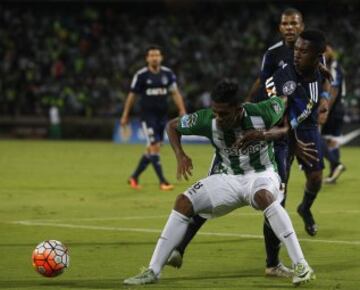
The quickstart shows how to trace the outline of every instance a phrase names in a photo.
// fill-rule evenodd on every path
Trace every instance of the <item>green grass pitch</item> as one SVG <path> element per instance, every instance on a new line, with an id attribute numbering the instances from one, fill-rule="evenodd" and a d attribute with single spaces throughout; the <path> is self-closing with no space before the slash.
<path id="1" fill-rule="evenodd" d="M 140 145 L 116 145 L 109 142 L 57 142 L 35 141 L 0 141 L 0 289 L 45 290 L 98 289 L 278 289 L 293 289 L 290 279 L 264 278 L 264 249 L 262 237 L 262 214 L 250 208 L 238 209 L 231 214 L 208 222 L 190 245 L 186 254 L 183 267 L 179 271 L 165 266 L 160 283 L 139 287 L 123 287 L 122 279 L 138 273 L 140 267 L 147 265 L 160 232 L 174 203 L 175 197 L 199 178 L 205 176 L 212 156 L 210 145 L 185 145 L 185 149 L 193 159 L 194 173 L 190 182 L 175 182 L 176 163 L 169 144 L 162 147 L 162 160 L 166 175 L 177 186 L 173 192 L 160 192 L 152 167 L 147 169 L 141 180 L 143 187 L 142 191 L 134 191 L 127 187 L 126 181 L 144 148 Z M 337 289 L 360 290 L 360 148 L 342 148 L 342 157 L 347 169 L 336 185 L 324 185 L 313 210 L 320 229 L 315 239 L 304 233 L 303 224 L 295 210 L 302 197 L 304 178 L 297 166 L 293 166 L 287 206 L 307 259 L 316 271 L 317 279 L 303 288 L 328 290 Z M 50 279 L 41 277 L 31 267 L 31 252 L 41 240 L 56 239 L 65 243 L 70 248 L 71 266 L 62 276 Z M 283 249 L 280 256 L 285 264 L 291 264 Z"/>

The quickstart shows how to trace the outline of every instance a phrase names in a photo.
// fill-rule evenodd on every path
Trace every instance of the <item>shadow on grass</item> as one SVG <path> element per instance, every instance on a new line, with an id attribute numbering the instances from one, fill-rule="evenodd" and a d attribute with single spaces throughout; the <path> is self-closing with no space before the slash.
<path id="1" fill-rule="evenodd" d="M 163 289 L 247 289 L 292 289 L 291 280 L 281 280 L 281 283 L 275 279 L 269 279 L 266 283 L 264 276 L 259 273 L 258 269 L 248 269 L 247 271 L 227 273 L 220 273 L 208 272 L 200 273 L 195 276 L 184 276 L 160 279 L 159 283 L 150 285 L 133 287 L 122 285 L 122 280 L 126 277 L 119 277 L 119 279 L 84 279 L 62 280 L 46 280 L 42 281 L 37 279 L 29 280 L 7 280 L 0 281 L 0 289 L 8 289 L 31 288 L 39 290 L 44 289 L 64 290 L 69 289 L 136 289 L 140 288 Z"/>
<path id="2" fill-rule="evenodd" d="M 43 288 L 54 289 L 112 289 L 119 288 L 122 284 L 121 279 L 111 279 L 101 280 L 97 279 L 79 280 L 68 280 L 56 281 L 52 280 L 42 281 L 33 279 L 35 280 L 18 280 L 0 281 L 0 289 L 24 288 L 28 288 L 41 289 Z"/>

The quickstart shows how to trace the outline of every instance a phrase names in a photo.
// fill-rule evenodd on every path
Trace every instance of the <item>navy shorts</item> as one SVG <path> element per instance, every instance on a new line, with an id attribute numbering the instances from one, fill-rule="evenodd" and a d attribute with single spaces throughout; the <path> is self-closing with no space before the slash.
<path id="1" fill-rule="evenodd" d="M 150 116 L 142 117 L 142 126 L 146 140 L 147 140 L 147 145 L 158 143 L 163 141 L 164 137 L 164 132 L 167 121 L 167 118 L 163 116 L 159 116 L 154 115 Z"/>
<path id="2" fill-rule="evenodd" d="M 329 117 L 322 129 L 322 135 L 328 135 L 336 137 L 340 136 L 342 132 L 343 122 L 343 118 L 341 117 L 334 117 L 330 115 L 329 116 Z"/>
<path id="3" fill-rule="evenodd" d="M 274 144 L 274 148 L 275 158 L 278 170 L 278 174 L 279 174 L 281 178 L 281 182 L 286 184 L 288 180 L 289 170 L 290 166 L 289 161 L 288 155 L 289 157 L 289 152 L 288 143 L 285 141 L 275 141 Z"/>
<path id="4" fill-rule="evenodd" d="M 322 170 L 324 168 L 323 153 L 321 143 L 321 136 L 319 131 L 318 128 L 308 128 L 304 129 L 296 129 L 297 138 L 303 142 L 306 143 L 314 143 L 315 145 L 316 146 L 312 147 L 318 151 L 318 155 L 317 156 L 319 160 L 320 161 L 313 161 L 311 166 L 308 165 L 304 162 L 301 159 L 297 158 L 298 162 L 301 166 L 302 169 L 306 172 L 310 172 Z M 294 158 L 294 151 L 296 139 L 293 133 L 290 138 L 290 160 L 292 161 Z"/>

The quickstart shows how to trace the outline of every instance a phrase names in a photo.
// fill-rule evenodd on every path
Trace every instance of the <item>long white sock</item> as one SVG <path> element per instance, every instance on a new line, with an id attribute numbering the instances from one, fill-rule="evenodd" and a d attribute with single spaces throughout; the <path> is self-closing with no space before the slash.
<path id="1" fill-rule="evenodd" d="M 158 241 L 152 256 L 149 266 L 152 269 L 156 275 L 160 274 L 162 268 L 165 264 L 173 249 L 180 243 L 184 236 L 188 226 L 190 219 L 187 217 L 174 210 L 173 209 L 164 228 Z"/>
<path id="2" fill-rule="evenodd" d="M 275 201 L 263 211 L 268 220 L 273 230 L 276 235 L 286 247 L 289 256 L 293 264 L 306 263 L 304 256 L 302 251 L 296 234 L 289 216 L 285 209 L 282 207 L 278 201 Z"/>

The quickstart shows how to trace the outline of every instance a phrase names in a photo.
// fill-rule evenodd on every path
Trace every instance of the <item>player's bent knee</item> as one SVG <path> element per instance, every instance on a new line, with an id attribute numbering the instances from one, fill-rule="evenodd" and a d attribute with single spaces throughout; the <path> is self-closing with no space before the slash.
<path id="1" fill-rule="evenodd" d="M 179 194 L 176 199 L 174 207 L 174 210 L 188 217 L 192 217 L 194 214 L 194 212 L 192 204 L 189 198 L 183 194 Z"/>
<path id="2" fill-rule="evenodd" d="M 154 143 L 150 145 L 149 144 L 148 150 L 150 154 L 158 154 L 160 151 L 160 143 L 156 142 L 158 143 Z"/>
<path id="3" fill-rule="evenodd" d="M 275 201 L 275 199 L 272 193 L 267 190 L 263 189 L 262 189 L 258 191 L 257 191 L 254 196 L 254 202 L 253 207 L 255 207 L 257 209 L 264 210 Z"/>

